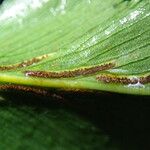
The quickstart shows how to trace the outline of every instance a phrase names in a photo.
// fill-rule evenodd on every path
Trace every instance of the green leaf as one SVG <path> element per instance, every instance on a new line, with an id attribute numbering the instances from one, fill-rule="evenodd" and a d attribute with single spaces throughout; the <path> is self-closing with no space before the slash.
<path id="1" fill-rule="evenodd" d="M 2 84 L 1 89 L 10 88 L 7 83 L 22 85 L 43 87 L 50 88 L 77 89 L 95 90 L 108 91 L 133 94 L 150 95 L 150 37 L 150 4 L 149 0 L 132 0 L 128 1 L 114 0 L 82 0 L 78 1 L 70 0 L 40 0 L 36 1 L 24 0 L 5 0 L 0 7 L 0 83 Z"/>

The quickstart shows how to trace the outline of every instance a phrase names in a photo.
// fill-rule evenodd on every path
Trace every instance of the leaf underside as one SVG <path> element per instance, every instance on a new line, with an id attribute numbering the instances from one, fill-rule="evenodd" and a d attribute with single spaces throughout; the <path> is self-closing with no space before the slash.
<path id="1" fill-rule="evenodd" d="M 0 89 L 8 88 L 8 83 L 14 85 L 31 86 L 49 88 L 78 89 L 95 90 L 133 94 L 150 95 L 150 4 L 149 0 L 133 0 L 129 1 L 113 0 L 82 0 L 78 1 L 70 0 L 40 0 L 30 4 L 29 0 L 5 0 L 0 7 L 0 82 L 1 84 Z"/>

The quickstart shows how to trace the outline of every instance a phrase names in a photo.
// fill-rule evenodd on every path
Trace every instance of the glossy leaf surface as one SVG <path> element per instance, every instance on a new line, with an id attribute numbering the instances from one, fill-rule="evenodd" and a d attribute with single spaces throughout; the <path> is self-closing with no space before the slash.
<path id="1" fill-rule="evenodd" d="M 70 0 L 40 0 L 36 1 L 32 0 L 5 0 L 0 7 L 0 81 L 3 85 L 8 83 L 15 84 L 51 88 L 80 89 L 93 90 L 108 91 L 133 94 L 150 95 L 150 21 L 150 2 L 147 0 L 133 0 L 129 1 L 113 0 L 107 0 L 103 1 L 95 0 L 82 0 L 78 1 Z"/>

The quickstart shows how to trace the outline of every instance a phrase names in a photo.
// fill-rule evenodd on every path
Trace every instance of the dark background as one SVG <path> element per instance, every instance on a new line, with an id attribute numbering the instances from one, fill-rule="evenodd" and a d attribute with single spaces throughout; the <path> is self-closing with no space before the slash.
<path id="1" fill-rule="evenodd" d="M 5 0 L 0 0 L 0 4 L 3 4 L 1 3 Z"/>
<path id="2" fill-rule="evenodd" d="M 56 95 L 58 95 L 64 99 L 60 102 L 59 98 L 48 97 L 38 96 L 30 94 L 18 93 L 10 91 L 2 94 L 7 100 L 0 103 L 0 107 L 4 107 L 11 106 L 15 107 L 28 106 L 35 109 L 35 113 L 47 111 L 52 108 L 58 109 L 62 108 L 68 110 L 68 109 L 72 112 L 76 114 L 85 118 L 103 131 L 107 135 L 111 138 L 112 143 L 119 146 L 122 150 L 146 150 L 150 149 L 150 96 L 137 96 L 120 94 L 106 93 L 79 92 L 63 92 L 59 91 Z"/>

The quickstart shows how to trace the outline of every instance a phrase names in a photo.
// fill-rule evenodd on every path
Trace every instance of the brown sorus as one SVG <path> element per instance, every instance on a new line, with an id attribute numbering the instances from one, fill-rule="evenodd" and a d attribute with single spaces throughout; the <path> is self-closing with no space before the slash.
<path id="1" fill-rule="evenodd" d="M 47 91 L 46 90 L 37 88 L 25 86 L 17 85 L 0 85 L 0 90 L 17 90 L 27 92 L 29 92 L 42 95 L 46 95 L 47 93 Z"/>
<path id="2" fill-rule="evenodd" d="M 130 77 L 121 77 L 110 75 L 99 75 L 101 76 L 97 76 L 96 78 L 99 82 L 100 81 L 107 83 L 113 83 L 128 84 L 134 84 L 139 83 L 143 84 L 150 83 L 150 75 L 145 77 L 135 77 L 137 78 L 133 77 L 128 78 Z"/>
<path id="3" fill-rule="evenodd" d="M 30 60 L 22 62 L 18 64 L 11 65 L 5 66 L 0 66 L 0 71 L 5 71 L 10 70 L 17 69 L 29 66 L 35 63 L 37 63 L 48 57 L 48 55 L 44 55 L 40 57 L 33 58 Z"/>
<path id="4" fill-rule="evenodd" d="M 37 95 L 46 96 L 53 97 L 53 98 L 62 100 L 63 99 L 60 95 L 53 93 L 52 93 L 49 91 L 45 89 L 40 88 L 36 87 L 38 88 L 34 87 L 32 87 L 20 85 L 14 85 L 10 84 L 8 85 L 0 85 L 0 90 L 14 90 L 21 91 L 29 93 L 32 93 Z"/>
<path id="5" fill-rule="evenodd" d="M 150 75 L 149 75 L 145 77 L 140 77 L 140 82 L 143 84 L 150 83 Z"/>
<path id="6" fill-rule="evenodd" d="M 37 71 L 25 71 L 25 74 L 28 76 L 36 77 L 49 78 L 66 78 L 79 76 L 84 75 L 82 76 L 93 74 L 99 71 L 107 70 L 112 68 L 116 65 L 113 63 L 110 63 L 106 64 L 98 66 L 90 67 L 88 68 L 78 69 L 70 71 L 54 72 Z"/>

